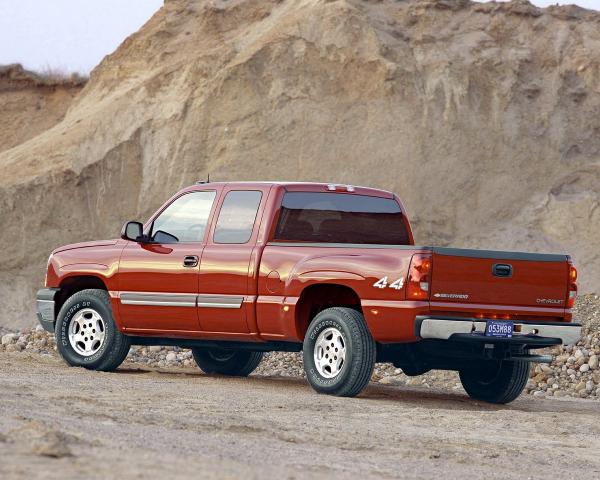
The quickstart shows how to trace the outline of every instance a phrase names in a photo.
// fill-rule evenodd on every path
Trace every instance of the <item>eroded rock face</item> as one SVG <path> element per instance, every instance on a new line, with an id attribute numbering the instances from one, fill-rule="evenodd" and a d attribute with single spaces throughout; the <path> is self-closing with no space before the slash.
<path id="1" fill-rule="evenodd" d="M 521 250 L 569 252 L 580 267 L 580 284 L 584 292 L 599 291 L 600 185 L 600 14 L 579 9 L 538 9 L 525 2 L 481 5 L 459 0 L 394 2 L 282 0 L 195 1 L 171 0 L 139 31 L 99 65 L 61 123 L 25 143 L 0 154 L 0 210 L 2 217 L 0 265 L 0 322 L 14 326 L 33 323 L 32 294 L 43 281 L 45 261 L 50 250 L 58 245 L 87 239 L 116 236 L 124 219 L 144 219 L 178 188 L 209 175 L 216 180 L 312 180 L 369 185 L 399 192 L 409 210 L 418 243 Z"/>
<path id="2" fill-rule="evenodd" d="M 61 78 L 53 77 L 49 74 L 44 76 L 28 71 L 18 64 L 0 66 L 0 152 L 11 148 L 32 138 L 61 121 L 75 96 L 79 93 L 86 80 L 76 75 Z"/>

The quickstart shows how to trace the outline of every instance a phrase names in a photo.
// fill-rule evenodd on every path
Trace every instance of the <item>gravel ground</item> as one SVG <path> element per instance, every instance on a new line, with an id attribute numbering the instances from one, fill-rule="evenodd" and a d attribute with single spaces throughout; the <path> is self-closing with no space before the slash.
<path id="1" fill-rule="evenodd" d="M 585 295 L 578 299 L 574 320 L 585 324 L 582 339 L 576 346 L 554 348 L 547 351 L 556 357 L 551 365 L 537 364 L 532 372 L 525 392 L 538 397 L 576 397 L 600 400 L 600 297 L 596 295 Z M 421 376 L 411 377 L 404 375 L 401 370 L 390 364 L 377 364 L 371 381 L 386 385 L 417 386 L 463 392 L 458 376 L 455 372 L 433 371 Z M 190 350 L 155 346 L 147 347 L 133 346 L 125 365 L 133 366 L 185 368 L 195 366 Z M 54 337 L 39 328 L 33 331 L 12 333 L 3 332 L 0 351 L 37 353 L 43 355 L 56 355 Z M 266 355 L 261 364 L 256 371 L 255 375 L 273 375 L 285 377 L 303 377 L 302 356 L 298 353 L 273 352 Z"/>
<path id="2" fill-rule="evenodd" d="M 111 374 L 68 367 L 55 356 L 32 353 L 1 352 L 0 357 L 0 479 L 34 479 L 207 478 L 386 478 L 537 479 L 554 478 L 584 480 L 600 478 L 600 403 L 576 398 L 548 399 L 523 396 L 507 406 L 496 406 L 470 400 L 464 393 L 430 387 L 371 384 L 358 398 L 350 399 L 318 395 L 300 378 L 255 375 L 246 379 L 206 376 L 193 367 L 161 368 L 126 366 Z"/>
<path id="3" fill-rule="evenodd" d="M 204 478 L 396 478 L 415 479 L 437 477 L 472 479 L 540 479 L 549 477 L 580 480 L 600 478 L 600 402 L 588 400 L 600 398 L 598 375 L 600 301 L 597 296 L 586 296 L 578 302 L 577 319 L 585 323 L 583 342 L 571 349 L 556 348 L 557 360 L 551 365 L 536 366 L 526 394 L 507 406 L 495 406 L 468 399 L 454 373 L 434 372 L 418 377 L 408 377 L 391 365 L 378 364 L 370 386 L 356 400 L 316 395 L 304 380 L 300 355 L 289 353 L 269 353 L 252 377 L 243 379 L 203 375 L 195 365 L 188 349 L 134 347 L 117 373 L 102 373 L 67 367 L 56 354 L 53 337 L 38 329 L 26 332 L 1 331 L 0 362 L 0 479 L 37 479 L 188 478 L 200 475 Z"/>

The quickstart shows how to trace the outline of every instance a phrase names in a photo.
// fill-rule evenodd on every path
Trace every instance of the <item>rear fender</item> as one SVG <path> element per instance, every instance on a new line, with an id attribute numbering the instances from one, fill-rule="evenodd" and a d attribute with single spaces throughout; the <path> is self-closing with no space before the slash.
<path id="1" fill-rule="evenodd" d="M 302 339 L 307 323 L 314 311 L 307 311 L 307 306 L 301 300 L 308 289 L 318 285 L 336 285 L 354 293 L 357 300 L 356 305 L 349 303 L 344 294 L 342 304 L 335 298 L 329 299 L 328 306 L 341 305 L 359 309 L 363 314 L 368 327 L 375 339 L 386 341 L 411 340 L 414 336 L 413 323 L 415 312 L 414 308 L 427 308 L 427 302 L 405 302 L 405 279 L 412 253 L 382 249 L 382 253 L 329 255 L 310 258 L 298 263 L 290 274 L 285 286 L 286 298 L 298 298 L 298 303 L 293 305 L 297 338 Z"/>
<path id="2" fill-rule="evenodd" d="M 326 255 L 308 258 L 296 264 L 290 273 L 285 286 L 286 295 L 299 296 L 300 292 L 310 284 L 322 282 L 329 283 L 334 283 L 350 287 L 358 294 L 361 299 L 369 299 L 376 298 L 389 299 L 389 295 L 385 295 L 381 288 L 374 287 L 375 283 L 385 276 L 394 280 L 405 277 L 408 267 L 409 255 L 406 261 L 401 257 L 393 255 L 391 251 L 382 254 L 342 254 Z M 405 293 L 396 291 L 395 293 Z"/>

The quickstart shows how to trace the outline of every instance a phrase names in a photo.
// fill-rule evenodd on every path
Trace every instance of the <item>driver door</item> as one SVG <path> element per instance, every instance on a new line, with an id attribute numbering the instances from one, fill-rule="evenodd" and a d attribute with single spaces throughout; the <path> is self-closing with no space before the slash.
<path id="1" fill-rule="evenodd" d="M 199 284 L 199 266 L 205 244 L 206 231 L 212 215 L 217 194 L 217 190 L 204 190 L 187 192 L 176 198 L 161 211 L 153 220 L 149 228 L 150 243 L 141 243 L 130 241 L 124 249 L 120 260 L 118 276 L 120 301 L 119 310 L 122 323 L 126 331 L 144 333 L 154 332 L 163 335 L 180 332 L 197 332 L 199 328 L 196 300 Z"/>

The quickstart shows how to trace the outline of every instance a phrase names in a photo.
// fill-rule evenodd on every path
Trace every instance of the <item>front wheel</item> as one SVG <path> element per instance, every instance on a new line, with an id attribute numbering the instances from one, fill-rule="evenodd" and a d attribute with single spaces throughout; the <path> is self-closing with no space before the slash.
<path id="1" fill-rule="evenodd" d="M 96 289 L 88 289 L 77 292 L 67 299 L 59 312 L 55 329 L 55 334 L 58 352 L 69 366 L 78 366 L 93 370 L 110 371 L 114 370 L 125 360 L 130 348 L 130 338 L 120 333 L 113 318 L 110 299 L 107 291 Z"/>
<path id="2" fill-rule="evenodd" d="M 259 352 L 235 350 L 216 348 L 192 348 L 193 357 L 200 369 L 206 373 L 214 373 L 231 376 L 247 376 L 257 368 L 263 357 L 263 352 Z"/>
<path id="3" fill-rule="evenodd" d="M 490 360 L 479 363 L 459 371 L 460 380 L 465 390 L 470 397 L 475 399 L 498 404 L 506 404 L 516 399 L 522 392 L 525 387 L 529 377 L 530 367 L 529 362 L 513 361 Z"/>
<path id="4" fill-rule="evenodd" d="M 358 311 L 348 308 L 335 307 L 324 310 L 317 315 L 311 323 L 305 336 L 303 347 L 303 355 L 304 367 L 309 383 L 317 392 L 339 396 L 352 397 L 358 395 L 367 385 L 370 379 L 374 368 L 376 355 L 376 345 L 365 323 L 363 315 Z"/>

